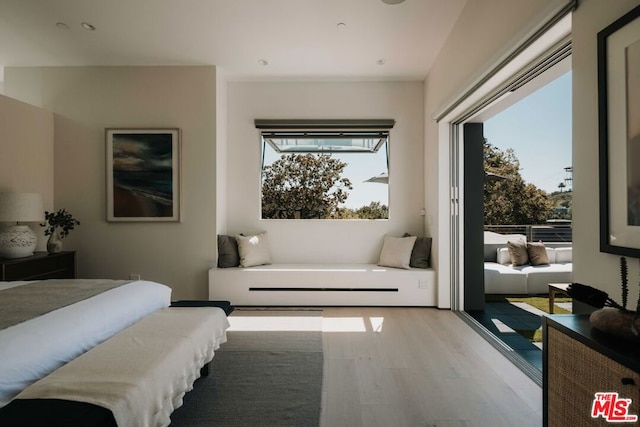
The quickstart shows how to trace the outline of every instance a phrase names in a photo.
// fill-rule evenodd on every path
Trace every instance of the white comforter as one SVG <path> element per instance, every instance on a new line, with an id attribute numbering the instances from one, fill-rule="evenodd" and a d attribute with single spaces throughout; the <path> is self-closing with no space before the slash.
<path id="1" fill-rule="evenodd" d="M 79 302 L 48 313 L 39 317 L 10 327 L 0 331 L 0 407 L 4 406 L 24 388 L 151 313 L 159 309 L 170 305 L 171 289 L 165 285 L 148 281 L 134 281 Z M 0 299 L 3 289 L 24 284 L 30 282 L 0 282 Z"/>

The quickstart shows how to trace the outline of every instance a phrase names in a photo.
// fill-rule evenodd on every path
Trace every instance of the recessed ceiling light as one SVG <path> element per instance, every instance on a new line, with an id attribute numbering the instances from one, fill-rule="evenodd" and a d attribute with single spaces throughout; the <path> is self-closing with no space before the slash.
<path id="1" fill-rule="evenodd" d="M 382 2 L 388 4 L 392 5 L 401 3 L 405 0 L 382 0 Z"/>
<path id="2" fill-rule="evenodd" d="M 62 22 L 55 23 L 57 27 L 64 30 L 68 30 L 69 28 L 69 27 L 66 23 Z"/>
<path id="3" fill-rule="evenodd" d="M 82 22 L 81 25 L 84 29 L 91 31 L 95 31 L 96 29 L 96 27 L 95 26 L 91 24 L 86 22 Z"/>
<path id="4" fill-rule="evenodd" d="M 386 62 L 386 60 L 384 59 L 379 59 L 377 62 L 378 65 L 384 65 Z"/>
<path id="5" fill-rule="evenodd" d="M 342 22 L 341 22 L 337 24 L 337 29 L 340 30 L 344 30 L 346 28 L 346 24 Z"/>
<path id="6" fill-rule="evenodd" d="M 263 66 L 267 66 L 268 65 L 268 61 L 264 59 L 260 59 L 259 61 L 258 59 L 258 63 Z"/>

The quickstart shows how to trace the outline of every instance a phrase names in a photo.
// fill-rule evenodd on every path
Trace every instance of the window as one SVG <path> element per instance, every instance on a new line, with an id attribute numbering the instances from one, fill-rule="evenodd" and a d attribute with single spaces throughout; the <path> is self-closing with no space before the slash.
<path id="1" fill-rule="evenodd" d="M 394 120 L 255 120 L 256 127 L 260 129 L 262 142 L 261 197 L 261 218 L 266 219 L 388 219 L 389 181 L 389 131 L 394 125 Z"/>

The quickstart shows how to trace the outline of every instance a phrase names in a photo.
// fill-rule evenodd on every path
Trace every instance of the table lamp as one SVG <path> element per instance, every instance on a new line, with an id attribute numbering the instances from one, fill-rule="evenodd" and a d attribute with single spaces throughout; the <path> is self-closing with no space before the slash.
<path id="1" fill-rule="evenodd" d="M 0 223 L 16 223 L 11 225 L 5 224 L 4 228 L 0 231 L 0 257 L 7 258 L 19 258 L 32 256 L 37 244 L 37 237 L 33 230 L 27 225 L 21 225 L 18 223 L 37 222 L 42 222 L 44 219 L 44 213 L 43 200 L 41 194 L 35 193 L 0 193 Z"/>

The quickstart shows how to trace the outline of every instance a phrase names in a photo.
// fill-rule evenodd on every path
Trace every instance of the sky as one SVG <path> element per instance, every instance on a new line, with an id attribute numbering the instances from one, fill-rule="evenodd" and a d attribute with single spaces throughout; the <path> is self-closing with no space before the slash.
<path id="1" fill-rule="evenodd" d="M 345 203 L 340 205 L 350 208 L 355 209 L 371 204 L 369 203 L 376 201 L 388 206 L 388 184 L 365 182 L 366 180 L 387 171 L 386 146 L 382 146 L 377 153 L 370 154 L 350 153 L 333 154 L 333 157 L 341 160 L 347 164 L 342 176 L 349 178 L 353 186 L 353 190 L 348 190 L 349 196 Z M 267 143 L 265 154 L 265 165 L 268 165 L 280 157 Z"/>
<path id="2" fill-rule="evenodd" d="M 495 116 L 484 122 L 484 135 L 488 142 L 502 150 L 513 148 L 516 156 L 519 160 L 523 179 L 550 193 L 559 190 L 558 186 L 568 176 L 564 168 L 572 166 L 572 135 L 571 72 L 568 72 Z"/>

